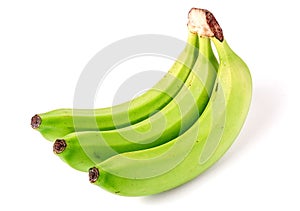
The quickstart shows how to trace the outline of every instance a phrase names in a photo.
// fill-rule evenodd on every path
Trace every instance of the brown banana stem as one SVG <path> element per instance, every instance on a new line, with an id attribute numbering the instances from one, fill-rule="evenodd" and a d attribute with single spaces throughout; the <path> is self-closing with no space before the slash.
<path id="1" fill-rule="evenodd" d="M 224 37 L 222 29 L 213 14 L 209 11 L 205 9 L 196 8 L 192 8 L 189 12 L 188 17 L 188 27 L 191 32 L 196 33 L 200 36 L 205 37 L 216 37 L 221 43 L 224 39 Z"/>

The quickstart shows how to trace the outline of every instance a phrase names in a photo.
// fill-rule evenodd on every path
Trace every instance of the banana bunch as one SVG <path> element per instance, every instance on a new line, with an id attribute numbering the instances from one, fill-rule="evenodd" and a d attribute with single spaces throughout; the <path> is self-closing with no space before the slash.
<path id="1" fill-rule="evenodd" d="M 189 13 L 187 45 L 166 75 L 152 88 L 140 96 L 128 102 L 108 108 L 90 110 L 86 109 L 60 109 L 33 116 L 31 120 L 31 127 L 39 131 L 47 140 L 54 141 L 53 146 L 54 153 L 70 166 L 79 171 L 88 172 L 90 182 L 112 193 L 127 196 L 139 196 L 155 194 L 172 189 L 189 181 L 201 174 L 219 160 L 232 144 L 240 132 L 247 116 L 251 101 L 252 91 L 252 80 L 248 67 L 244 62 L 230 47 L 224 38 L 222 30 L 212 13 L 204 9 L 192 8 Z M 212 50 L 211 41 L 214 45 L 219 56 L 219 63 Z"/>

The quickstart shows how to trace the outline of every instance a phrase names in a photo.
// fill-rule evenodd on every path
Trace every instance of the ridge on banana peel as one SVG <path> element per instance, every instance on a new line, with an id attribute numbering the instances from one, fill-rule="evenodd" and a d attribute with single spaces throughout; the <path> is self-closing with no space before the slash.
<path id="1" fill-rule="evenodd" d="M 87 171 L 94 165 L 120 153 L 145 149 L 157 146 L 165 143 L 183 133 L 197 120 L 205 108 L 211 94 L 216 76 L 216 72 L 218 68 L 218 63 L 212 50 L 209 38 L 203 38 L 199 37 L 199 52 L 197 60 L 193 68 L 184 85 L 172 101 L 159 111 L 147 119 L 134 125 L 119 129 L 106 131 L 89 131 L 73 133 L 69 134 L 61 139 L 57 139 L 53 146 L 54 152 L 65 162 L 75 169 L 82 171 Z"/>
<path id="2" fill-rule="evenodd" d="M 54 110 L 44 113 L 34 115 L 31 120 L 31 124 L 32 128 L 40 132 L 44 138 L 50 141 L 53 141 L 75 131 L 101 131 L 125 127 L 143 120 L 160 110 L 172 100 L 177 94 L 188 77 L 192 68 L 194 65 L 198 55 L 198 50 L 196 46 L 198 45 L 198 36 L 194 33 L 188 32 L 187 44 L 172 66 L 162 79 L 158 82 L 150 89 L 141 95 L 127 102 L 115 106 L 96 109 L 60 109 Z"/>
<path id="3" fill-rule="evenodd" d="M 216 47 L 219 57 L 220 64 L 215 83 L 213 92 L 206 108 L 198 120 L 184 133 L 171 141 L 159 146 L 143 150 L 124 153 L 114 156 L 103 162 L 98 164 L 89 170 L 89 178 L 90 182 L 110 192 L 126 196 L 138 196 L 155 194 L 172 189 L 185 183 L 191 180 L 199 175 L 210 167 L 222 157 L 232 144 L 238 135 L 245 121 L 250 106 L 252 93 L 252 80 L 248 67 L 244 62 L 229 46 L 226 40 L 224 40 L 222 31 L 220 27 L 212 14 L 206 10 L 193 8 L 190 12 L 189 20 L 189 24 L 202 34 L 199 35 L 210 37 Z"/>

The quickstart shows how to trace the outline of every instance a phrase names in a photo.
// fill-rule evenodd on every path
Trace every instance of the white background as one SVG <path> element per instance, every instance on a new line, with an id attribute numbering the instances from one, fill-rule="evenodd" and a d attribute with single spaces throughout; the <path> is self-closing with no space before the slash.
<path id="1" fill-rule="evenodd" d="M 300 15 L 297 1 L 287 0 L 283 1 L 183 0 L 160 0 L 142 1 L 138 0 L 84 1 L 17 1 L 13 0 L 0 2 L 0 34 L 1 142 L 0 159 L 1 163 L 0 186 L 1 197 L 0 210 L 132 210 L 169 210 L 178 208 L 204 210 L 300 210 L 300 180 L 299 166 L 300 159 L 299 120 L 300 116 L 299 75 L 299 25 Z M 252 105 L 246 124 L 236 142 L 221 160 L 201 176 L 185 185 L 171 191 L 153 196 L 131 198 L 114 195 L 88 183 L 88 175 L 73 170 L 52 153 L 52 143 L 47 141 L 37 132 L 30 128 L 30 119 L 33 114 L 63 107 L 72 107 L 74 90 L 81 72 L 86 64 L 96 53 L 109 44 L 125 37 L 148 33 L 168 35 L 185 41 L 187 34 L 186 26 L 188 10 L 192 7 L 202 7 L 212 11 L 222 26 L 226 39 L 234 50 L 246 61 L 252 73 L 254 89 Z M 110 104 L 109 96 L 114 96 L 109 85 L 116 87 L 120 81 L 116 73 L 98 95 L 101 99 L 98 106 Z"/>

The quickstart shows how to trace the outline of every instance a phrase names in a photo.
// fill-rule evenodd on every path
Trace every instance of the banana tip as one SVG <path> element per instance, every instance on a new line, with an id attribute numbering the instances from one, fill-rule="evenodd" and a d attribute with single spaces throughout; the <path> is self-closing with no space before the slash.
<path id="1" fill-rule="evenodd" d="M 94 167 L 93 167 L 89 169 L 89 180 L 91 183 L 95 183 L 99 177 L 100 173 L 99 175 L 99 171 L 98 168 Z"/>
<path id="2" fill-rule="evenodd" d="M 63 139 L 58 139 L 54 142 L 53 147 L 53 151 L 55 154 L 59 154 L 63 152 L 65 149 L 67 145 L 65 140 Z"/>
<path id="3" fill-rule="evenodd" d="M 41 117 L 40 116 L 36 114 L 37 115 L 34 115 L 31 119 L 31 127 L 34 129 L 40 128 L 39 127 L 41 124 Z"/>

